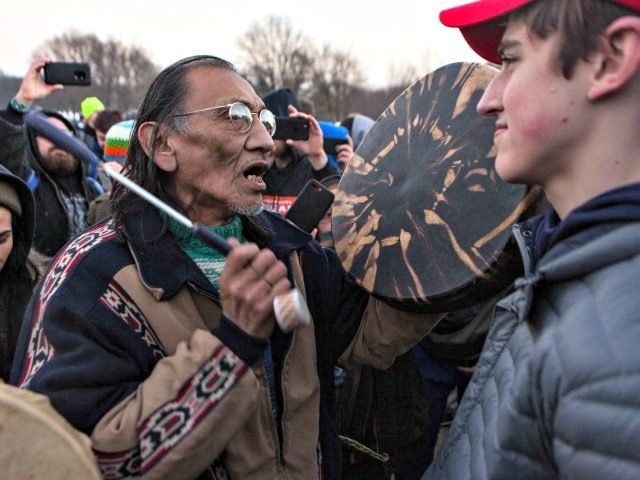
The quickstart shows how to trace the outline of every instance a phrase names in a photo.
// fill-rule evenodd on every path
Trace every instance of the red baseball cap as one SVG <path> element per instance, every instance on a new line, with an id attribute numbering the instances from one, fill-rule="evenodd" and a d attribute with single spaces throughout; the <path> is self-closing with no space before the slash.
<path id="1" fill-rule="evenodd" d="M 441 22 L 446 26 L 458 28 L 471 48 L 484 59 L 497 64 L 501 63 L 497 51 L 504 32 L 505 26 L 501 24 L 501 17 L 519 8 L 537 0 L 478 0 L 473 2 L 443 10 L 439 17 Z M 635 10 L 640 11 L 640 0 L 611 0 L 611 1 Z"/>

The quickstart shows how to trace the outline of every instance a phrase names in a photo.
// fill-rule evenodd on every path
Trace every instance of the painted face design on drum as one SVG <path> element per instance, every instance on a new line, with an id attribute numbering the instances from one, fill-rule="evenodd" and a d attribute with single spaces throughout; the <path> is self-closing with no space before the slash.
<path id="1" fill-rule="evenodd" d="M 516 212 L 526 193 L 526 186 L 505 184 L 494 170 L 493 120 L 477 115 L 476 108 L 486 86 L 496 73 L 493 68 L 467 64 L 454 64 L 437 70 L 406 90 L 385 112 L 370 131 L 341 181 L 335 204 L 333 227 L 336 240 L 336 248 L 346 270 L 354 274 L 364 288 L 386 299 L 405 301 L 413 307 L 422 302 L 432 302 L 441 295 L 461 309 L 463 298 L 449 293 L 466 290 L 472 279 L 485 278 L 502 254 L 510 235 L 510 226 L 517 218 Z M 476 281 L 473 288 L 486 292 L 498 286 Z M 464 301 L 475 302 L 474 296 L 464 294 Z"/>

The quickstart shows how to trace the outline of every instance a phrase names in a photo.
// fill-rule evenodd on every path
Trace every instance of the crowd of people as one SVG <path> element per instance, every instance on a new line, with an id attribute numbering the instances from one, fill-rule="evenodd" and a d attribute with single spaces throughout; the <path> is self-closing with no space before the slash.
<path id="1" fill-rule="evenodd" d="M 103 478 L 365 479 L 640 478 L 638 375 L 640 366 L 637 286 L 640 282 L 640 141 L 635 131 L 640 120 L 640 0 L 479 0 L 442 11 L 441 23 L 460 30 L 472 50 L 499 68 L 477 104 L 478 114 L 495 118 L 495 170 L 504 181 L 542 187 L 551 208 L 512 227 L 522 259 L 523 275 L 499 295 L 472 306 L 445 313 L 411 312 L 378 300 L 345 271 L 336 252 L 329 209 L 309 234 L 285 218 L 288 210 L 311 179 L 335 192 L 352 156 L 376 122 L 355 112 L 337 124 L 316 120 L 311 106 L 285 86 L 261 97 L 229 61 L 207 54 L 184 58 L 163 69 L 153 81 L 133 118 L 91 96 L 81 102 L 82 123 L 76 124 L 58 112 L 39 108 L 38 102 L 63 87 L 44 83 L 40 72 L 49 59 L 34 59 L 10 103 L 0 113 L 0 378 L 5 383 L 43 395 L 72 427 L 88 437 Z M 38 115 L 85 146 L 101 164 L 63 149 L 24 122 L 27 115 Z M 108 171 L 119 172 L 208 233 L 204 236 L 109 176 Z M 273 138 L 282 117 L 307 120 L 307 138 Z M 283 311 L 290 316 L 306 310 L 311 320 L 289 331 L 275 320 Z M 211 247 L 210 236 L 228 239 L 229 250 Z M 303 303 L 290 304 L 292 288 L 302 293 Z M 451 425 L 443 441 L 441 424 L 451 415 Z"/>

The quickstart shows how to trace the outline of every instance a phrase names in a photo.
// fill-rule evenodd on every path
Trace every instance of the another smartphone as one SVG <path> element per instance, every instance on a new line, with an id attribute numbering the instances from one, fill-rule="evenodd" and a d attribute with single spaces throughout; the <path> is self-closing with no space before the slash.
<path id="1" fill-rule="evenodd" d="M 317 225 L 333 203 L 334 195 L 331 190 L 316 180 L 313 179 L 308 181 L 286 214 L 286 218 L 303 230 L 310 233 Z"/>
<path id="2" fill-rule="evenodd" d="M 290 139 L 295 140 L 307 140 L 309 137 L 309 129 L 310 127 L 308 119 L 304 118 L 281 116 L 276 116 L 276 129 L 273 138 L 284 140 Z"/>
<path id="3" fill-rule="evenodd" d="M 54 84 L 73 85 L 86 86 L 91 85 L 91 72 L 89 63 L 73 62 L 48 62 L 43 68 L 43 74 L 44 82 L 48 84 Z"/>

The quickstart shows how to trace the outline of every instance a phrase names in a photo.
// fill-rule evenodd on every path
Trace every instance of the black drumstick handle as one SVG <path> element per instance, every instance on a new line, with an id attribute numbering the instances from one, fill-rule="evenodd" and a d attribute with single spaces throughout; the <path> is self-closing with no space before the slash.
<path id="1" fill-rule="evenodd" d="M 193 222 L 191 229 L 194 235 L 195 235 L 203 241 L 209 246 L 217 250 L 226 257 L 231 251 L 232 247 L 227 241 L 217 234 L 208 229 L 204 226 Z"/>

